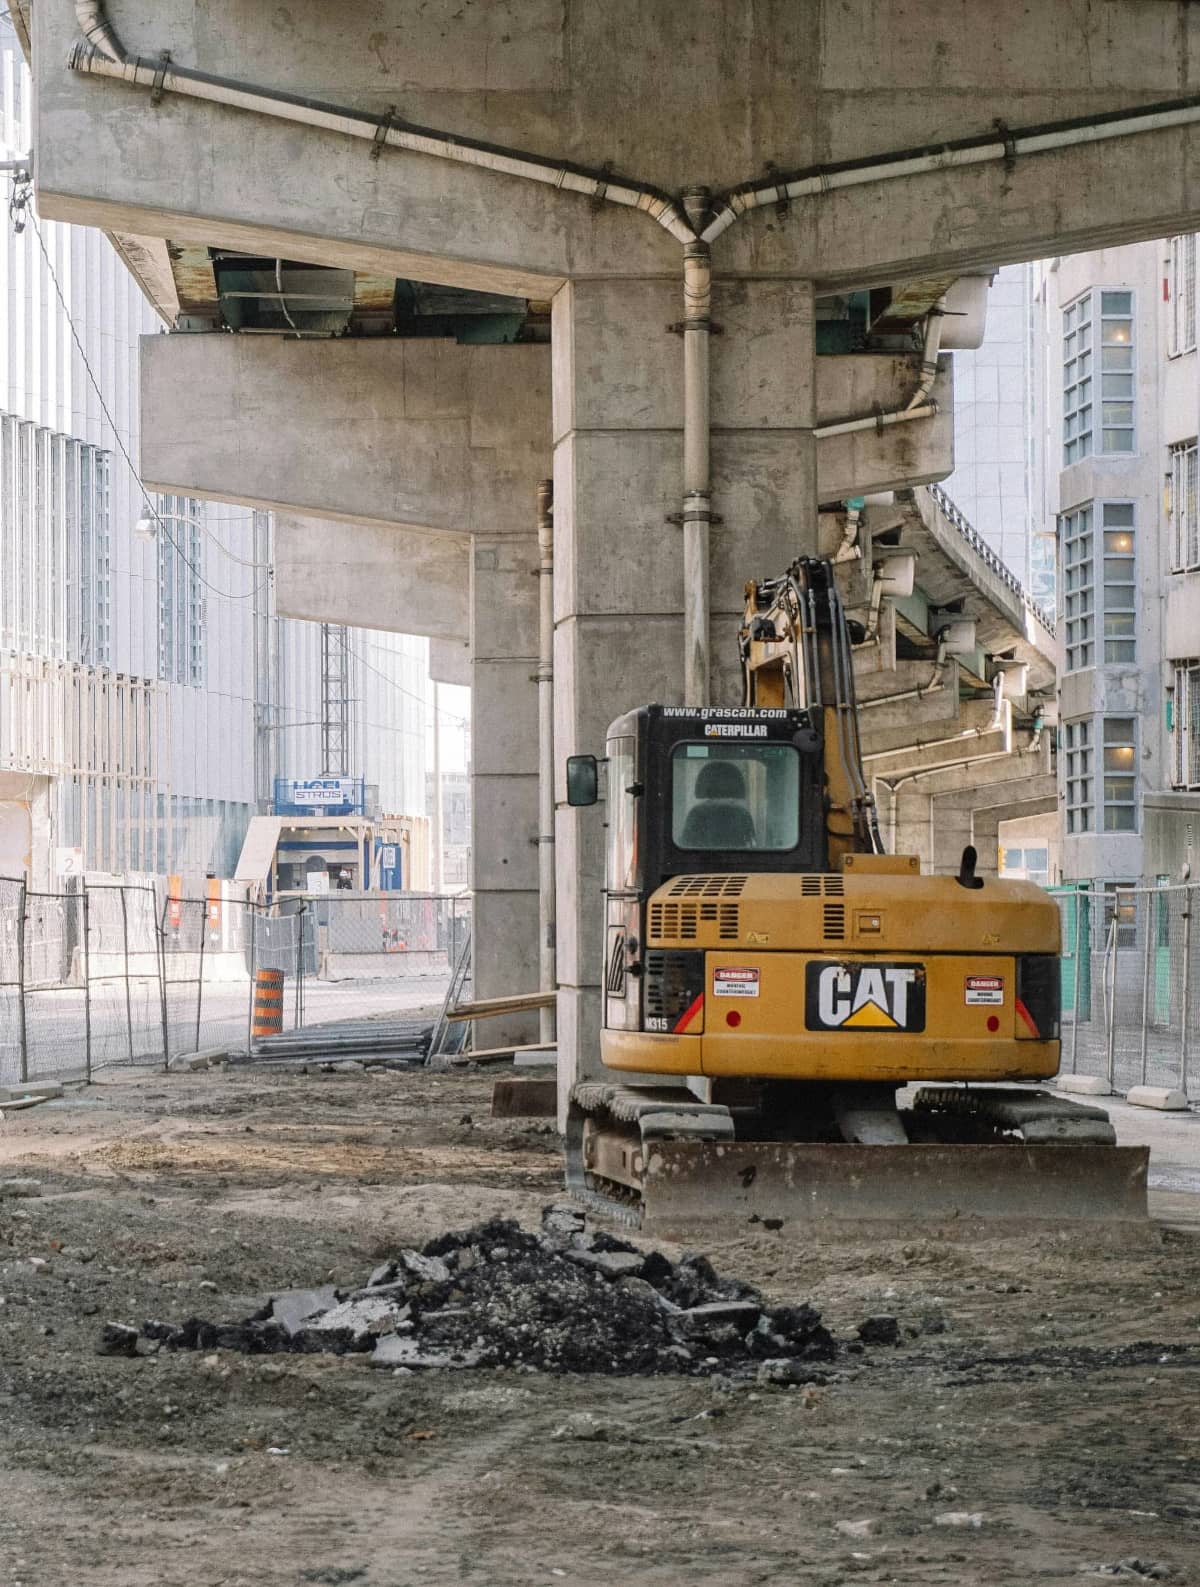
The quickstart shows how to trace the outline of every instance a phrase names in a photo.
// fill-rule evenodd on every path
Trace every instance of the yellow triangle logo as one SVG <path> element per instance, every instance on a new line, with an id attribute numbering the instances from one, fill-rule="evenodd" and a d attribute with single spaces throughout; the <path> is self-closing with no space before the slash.
<path id="1" fill-rule="evenodd" d="M 869 1000 L 842 1022 L 842 1028 L 852 1027 L 863 1028 L 898 1028 L 895 1020 L 873 1000 Z"/>

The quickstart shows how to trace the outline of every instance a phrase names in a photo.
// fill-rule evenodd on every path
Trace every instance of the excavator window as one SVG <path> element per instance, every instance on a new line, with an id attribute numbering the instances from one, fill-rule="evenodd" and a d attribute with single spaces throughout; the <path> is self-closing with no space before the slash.
<path id="1" fill-rule="evenodd" d="M 677 848 L 696 851 L 791 850 L 798 844 L 800 831 L 800 757 L 794 746 L 785 743 L 735 744 L 686 742 L 676 746 L 672 758 L 672 840 Z"/>

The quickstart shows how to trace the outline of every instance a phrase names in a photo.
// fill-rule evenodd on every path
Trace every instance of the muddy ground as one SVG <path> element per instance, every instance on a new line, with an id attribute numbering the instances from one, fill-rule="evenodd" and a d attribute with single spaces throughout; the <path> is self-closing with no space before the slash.
<path id="1" fill-rule="evenodd" d="M 1200 1235 L 1162 1226 L 1127 1234 L 1049 1230 L 1020 1237 L 938 1227 L 870 1237 L 748 1230 L 705 1246 L 719 1270 L 752 1280 L 776 1301 L 812 1301 L 843 1340 L 868 1313 L 893 1312 L 917 1333 L 896 1349 L 842 1357 L 829 1384 L 787 1389 L 709 1379 L 551 1377 L 507 1370 L 390 1375 L 355 1357 L 165 1353 L 127 1361 L 94 1353 L 104 1321 L 248 1316 L 271 1290 L 330 1281 L 351 1285 L 391 1250 L 496 1213 L 535 1223 L 559 1185 L 557 1140 L 547 1126 L 489 1119 L 490 1077 L 470 1074 L 283 1076 L 240 1071 L 181 1076 L 116 1073 L 60 1102 L 8 1117 L 0 1128 L 0 1177 L 33 1176 L 44 1194 L 0 1203 L 0 1587 L 408 1587 L 408 1583 L 591 1587 L 817 1582 L 1008 1585 L 1110 1579 L 1200 1582 Z"/>

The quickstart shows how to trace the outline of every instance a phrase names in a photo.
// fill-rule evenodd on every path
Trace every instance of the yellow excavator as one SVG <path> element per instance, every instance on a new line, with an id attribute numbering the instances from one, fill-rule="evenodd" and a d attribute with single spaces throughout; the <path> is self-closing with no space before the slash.
<path id="1" fill-rule="evenodd" d="M 800 558 L 779 578 L 749 584 L 739 640 L 745 699 L 741 708 L 644 706 L 619 717 L 607 730 L 607 827 L 601 1060 L 612 1077 L 575 1086 L 567 1119 L 567 1183 L 575 1197 L 621 1221 L 665 1232 L 719 1220 L 884 1219 L 978 1215 L 1026 1218 L 1137 1218 L 1146 1216 L 1146 1149 L 1120 1148 L 1104 1111 L 1027 1087 L 1057 1075 L 1060 1058 L 1060 924 L 1056 902 L 1033 884 L 979 877 L 973 848 L 965 849 L 958 875 L 922 875 L 917 857 L 884 854 L 861 760 L 852 668 L 852 637 L 830 561 Z M 568 802 L 586 806 L 599 800 L 599 762 L 577 755 L 567 763 Z"/>

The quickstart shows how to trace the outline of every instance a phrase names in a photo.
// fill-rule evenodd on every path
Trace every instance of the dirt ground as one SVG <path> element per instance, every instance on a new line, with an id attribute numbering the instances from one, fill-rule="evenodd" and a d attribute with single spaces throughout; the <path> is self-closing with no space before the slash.
<path id="1" fill-rule="evenodd" d="M 167 1353 L 120 1360 L 95 1354 L 103 1322 L 247 1317 L 272 1290 L 331 1281 L 353 1286 L 390 1251 L 496 1213 L 528 1221 L 559 1191 L 557 1138 L 546 1125 L 489 1118 L 490 1076 L 475 1074 L 278 1075 L 231 1071 L 181 1076 L 125 1072 L 0 1125 L 0 1177 L 33 1176 L 43 1194 L 0 1203 L 0 1587 L 273 1587 L 277 1584 L 670 1587 L 791 1583 L 1021 1584 L 1111 1578 L 1200 1583 L 1200 1234 L 1155 1224 L 1133 1235 L 1064 1228 L 1021 1235 L 926 1227 L 890 1237 L 752 1230 L 705 1246 L 719 1271 L 757 1282 L 774 1301 L 812 1301 L 843 1340 L 867 1314 L 892 1311 L 917 1333 L 896 1349 L 841 1356 L 827 1385 L 786 1389 L 719 1379 L 554 1377 L 501 1370 L 391 1375 L 355 1357 Z"/>

